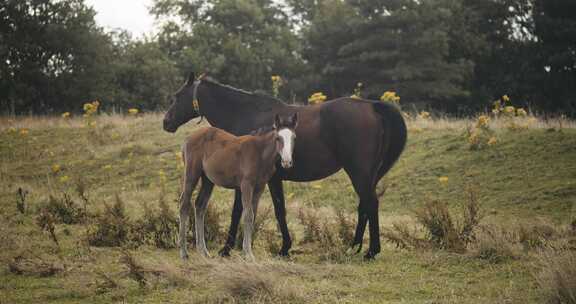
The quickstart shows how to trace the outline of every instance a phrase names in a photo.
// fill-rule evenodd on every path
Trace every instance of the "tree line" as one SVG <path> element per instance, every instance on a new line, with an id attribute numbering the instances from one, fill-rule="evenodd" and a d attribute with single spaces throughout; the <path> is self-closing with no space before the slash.
<path id="1" fill-rule="evenodd" d="M 576 114 L 576 2 L 572 0 L 287 0 L 155 0 L 150 10 L 160 25 L 155 35 L 137 39 L 122 31 L 104 31 L 94 20 L 95 12 L 81 0 L 4 0 L 0 6 L 0 105 L 5 113 L 44 113 L 79 110 L 83 102 L 100 99 L 104 107 L 160 109 L 167 105 L 171 93 L 178 88 L 188 71 L 206 72 L 220 81 L 245 89 L 272 92 L 271 75 L 281 76 L 280 99 L 304 103 L 313 92 L 322 92 L 330 98 L 349 95 L 356 89 L 365 98 L 378 99 L 384 91 L 395 91 L 402 99 L 402 103 L 460 114 L 465 114 L 484 109 L 501 96 L 507 95 L 519 106 L 527 106 L 536 111 Z"/>

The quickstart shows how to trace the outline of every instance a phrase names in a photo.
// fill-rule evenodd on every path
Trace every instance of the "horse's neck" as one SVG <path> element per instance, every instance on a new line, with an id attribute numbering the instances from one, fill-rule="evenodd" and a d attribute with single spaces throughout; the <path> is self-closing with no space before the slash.
<path id="1" fill-rule="evenodd" d="M 263 100 L 257 100 L 262 97 L 244 95 L 245 93 L 226 91 L 232 89 L 222 87 L 218 88 L 208 88 L 209 93 L 204 95 L 204 101 L 202 105 L 203 114 L 211 125 L 225 130 L 235 135 L 245 135 L 258 128 L 270 125 L 275 114 L 283 111 L 289 106 L 283 103 Z"/>
<path id="2" fill-rule="evenodd" d="M 262 161 L 267 164 L 271 163 L 275 163 L 276 159 L 276 148 L 275 135 L 276 135 L 274 131 L 271 131 L 261 135 L 255 136 L 258 149 L 260 152 Z"/>

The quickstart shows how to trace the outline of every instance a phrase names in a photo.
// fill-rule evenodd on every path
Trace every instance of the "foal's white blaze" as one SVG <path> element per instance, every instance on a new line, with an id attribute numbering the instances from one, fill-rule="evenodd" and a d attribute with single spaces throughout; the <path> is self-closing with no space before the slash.
<path id="1" fill-rule="evenodd" d="M 283 168 L 288 168 L 292 167 L 293 162 L 292 157 L 294 147 L 295 135 L 293 131 L 287 128 L 283 128 L 277 133 L 283 140 L 283 146 L 280 152 L 281 158 L 281 164 Z"/>

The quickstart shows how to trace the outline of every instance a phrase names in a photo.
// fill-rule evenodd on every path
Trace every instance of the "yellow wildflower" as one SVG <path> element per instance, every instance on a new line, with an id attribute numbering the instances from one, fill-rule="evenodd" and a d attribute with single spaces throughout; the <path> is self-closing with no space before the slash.
<path id="1" fill-rule="evenodd" d="M 61 166 L 58 164 L 53 164 L 51 168 L 51 169 L 53 173 L 57 173 L 61 170 Z"/>
<path id="2" fill-rule="evenodd" d="M 387 91 L 383 93 L 383 94 L 380 98 L 381 101 L 385 101 L 389 102 L 398 103 L 400 102 L 400 98 L 401 97 L 397 96 L 396 92 L 391 91 Z"/>
<path id="3" fill-rule="evenodd" d="M 514 114 L 515 112 L 515 108 L 512 106 L 507 106 L 504 108 L 504 112 L 507 114 Z"/>
<path id="4" fill-rule="evenodd" d="M 418 117 L 422 119 L 426 119 L 430 118 L 430 113 L 426 111 L 421 111 L 418 115 Z"/>
<path id="5" fill-rule="evenodd" d="M 321 103 L 327 99 L 327 97 L 321 92 L 317 92 L 313 94 L 308 98 L 309 105 L 310 104 L 317 104 Z"/>
<path id="6" fill-rule="evenodd" d="M 517 116 L 521 116 L 523 117 L 527 116 L 527 112 L 522 108 L 518 108 L 516 111 Z"/>
<path id="7" fill-rule="evenodd" d="M 506 103 L 510 101 L 510 99 L 508 95 L 504 95 L 503 97 L 502 95 L 502 100 L 505 104 Z"/>
<path id="8" fill-rule="evenodd" d="M 274 82 L 279 82 L 281 79 L 279 75 L 274 75 L 272 76 L 271 77 L 271 81 Z"/>
<path id="9" fill-rule="evenodd" d="M 23 136 L 27 136 L 29 134 L 29 130 L 25 128 L 24 128 L 20 130 L 20 134 Z"/>
<path id="10" fill-rule="evenodd" d="M 468 140 L 471 145 L 477 145 L 479 142 L 479 137 L 477 133 L 473 133 L 469 136 Z"/>
<path id="11" fill-rule="evenodd" d="M 487 145 L 491 146 L 497 143 L 497 139 L 496 137 L 492 137 L 488 140 Z"/>
<path id="12" fill-rule="evenodd" d="M 129 110 L 128 108 L 128 113 L 132 115 L 135 115 L 139 113 L 139 110 L 136 108 L 130 108 Z"/>
<path id="13" fill-rule="evenodd" d="M 61 117 L 65 119 L 70 117 L 71 116 L 70 112 L 65 112 L 61 114 Z"/>
<path id="14" fill-rule="evenodd" d="M 92 111 L 93 107 L 91 103 L 85 103 L 83 106 L 83 110 L 86 112 Z"/>
<path id="15" fill-rule="evenodd" d="M 449 179 L 447 176 L 442 176 L 438 178 L 438 181 L 443 184 L 447 183 Z"/>
<path id="16" fill-rule="evenodd" d="M 62 175 L 59 179 L 59 180 L 61 183 L 65 183 L 69 181 L 70 177 L 69 179 L 69 176 L 65 175 L 63 177 Z"/>
<path id="17" fill-rule="evenodd" d="M 484 128 L 487 127 L 490 120 L 489 117 L 485 115 L 480 115 L 477 120 L 476 127 L 480 128 Z"/>

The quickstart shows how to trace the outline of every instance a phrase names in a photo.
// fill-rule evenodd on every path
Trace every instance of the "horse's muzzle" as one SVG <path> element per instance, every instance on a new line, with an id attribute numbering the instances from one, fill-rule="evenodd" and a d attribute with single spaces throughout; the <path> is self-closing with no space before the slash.
<path id="1" fill-rule="evenodd" d="M 177 130 L 177 128 L 173 126 L 170 122 L 165 119 L 163 121 L 163 129 L 168 132 L 173 133 Z"/>
<path id="2" fill-rule="evenodd" d="M 293 162 L 291 161 L 281 161 L 281 164 L 284 169 L 288 169 L 292 167 L 293 166 Z"/>

